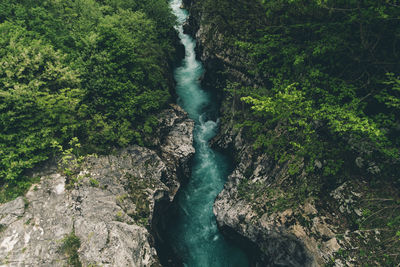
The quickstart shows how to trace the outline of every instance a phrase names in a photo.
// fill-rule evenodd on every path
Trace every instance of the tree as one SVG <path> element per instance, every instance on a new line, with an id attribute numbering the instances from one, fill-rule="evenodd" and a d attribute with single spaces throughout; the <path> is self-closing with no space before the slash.
<path id="1" fill-rule="evenodd" d="M 19 179 L 24 169 L 33 167 L 37 163 L 47 159 L 51 151 L 50 147 L 52 140 L 62 141 L 73 136 L 78 126 L 76 115 L 82 94 L 79 75 L 65 64 L 65 56 L 50 45 L 40 40 L 32 39 L 33 35 L 21 27 L 6 22 L 0 25 L 0 32 L 3 37 L 1 41 L 4 45 L 0 51 L 1 56 L 0 61 L 0 152 L 1 156 L 0 169 L 0 181 L 3 182 Z"/>

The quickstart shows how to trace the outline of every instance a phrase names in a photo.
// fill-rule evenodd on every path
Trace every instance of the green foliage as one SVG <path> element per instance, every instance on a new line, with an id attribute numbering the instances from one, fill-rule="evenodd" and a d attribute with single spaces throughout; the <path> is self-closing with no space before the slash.
<path id="1" fill-rule="evenodd" d="M 79 238 L 75 235 L 74 231 L 72 231 L 69 235 L 65 236 L 61 241 L 62 242 L 60 250 L 67 257 L 67 261 L 70 266 L 78 267 L 82 266 L 82 265 L 79 259 L 78 249 L 80 248 L 81 243 Z"/>
<path id="2" fill-rule="evenodd" d="M 41 177 L 35 177 L 28 180 L 26 179 L 19 181 L 15 183 L 9 183 L 2 186 L 0 190 L 0 203 L 3 203 L 14 199 L 24 194 L 29 190 L 32 185 L 33 184 L 39 182 L 40 178 Z"/>
<path id="3" fill-rule="evenodd" d="M 58 162 L 58 166 L 61 172 L 65 175 L 66 179 L 66 188 L 71 189 L 82 184 L 83 179 L 91 176 L 88 174 L 79 174 L 82 170 L 82 165 L 84 164 L 84 160 L 88 157 L 97 157 L 97 154 L 81 155 L 81 145 L 77 137 L 73 137 L 68 144 L 69 149 L 64 149 L 62 145 L 58 144 L 55 140 L 52 144 L 52 147 L 59 151 L 59 153 L 61 156 Z M 89 182 L 91 186 L 95 187 L 99 187 L 99 182 L 93 178 L 89 178 Z"/>
<path id="4" fill-rule="evenodd" d="M 101 53 L 93 54 L 85 61 L 86 68 L 89 72 L 84 74 L 85 78 L 85 85 L 88 89 L 85 98 L 89 113 L 95 115 L 88 123 L 86 127 L 90 137 L 90 143 L 96 146 L 104 146 L 109 142 L 123 146 L 138 138 L 128 129 L 137 128 L 145 123 L 148 115 L 163 107 L 169 98 L 168 85 L 163 77 L 165 64 L 159 64 L 163 61 L 162 54 L 162 49 L 157 43 L 155 32 L 155 27 L 152 21 L 146 18 L 144 13 L 125 11 L 104 18 L 99 25 L 99 33 L 91 49 L 103 51 Z M 131 32 L 138 33 L 132 36 Z"/>
<path id="5" fill-rule="evenodd" d="M 6 44 L 0 51 L 0 82 L 1 86 L 0 97 L 0 154 L 2 155 L 0 165 L 0 178 L 4 181 L 11 181 L 19 178 L 24 169 L 33 167 L 37 163 L 47 159 L 49 150 L 52 140 L 62 140 L 70 135 L 78 125 L 73 115 L 82 96 L 82 91 L 78 89 L 80 81 L 77 72 L 68 67 L 64 60 L 64 55 L 57 51 L 50 45 L 44 44 L 39 40 L 33 40 L 23 28 L 3 22 L 0 26 L 0 31 L 3 37 L 2 41 Z"/>
<path id="6" fill-rule="evenodd" d="M 250 97 L 242 97 L 241 100 L 250 105 L 256 118 L 260 118 L 266 122 L 262 123 L 249 121 L 242 125 L 251 126 L 255 136 L 255 148 L 263 148 L 275 152 L 276 159 L 282 162 L 290 159 L 287 155 L 295 155 L 298 159 L 306 157 L 312 158 L 308 170 L 314 170 L 314 160 L 318 159 L 318 152 L 313 150 L 320 148 L 314 146 L 316 143 L 320 145 L 319 138 L 317 131 L 316 122 L 324 122 L 326 129 L 332 134 L 339 136 L 347 136 L 360 137 L 369 140 L 369 143 L 377 148 L 382 148 L 381 152 L 396 158 L 397 154 L 390 154 L 390 150 L 385 150 L 384 144 L 389 142 L 383 132 L 373 120 L 354 109 L 352 105 L 344 105 L 342 106 L 325 104 L 318 109 L 315 101 L 311 99 L 307 99 L 303 90 L 298 90 L 293 83 L 282 90 L 275 89 L 271 97 L 262 97 L 258 98 Z M 324 167 L 325 176 L 337 174 L 342 164 L 333 167 L 327 163 Z M 275 128 L 275 133 L 264 132 L 272 127 Z M 297 167 L 297 171 L 292 171 L 292 175 L 300 171 Z M 279 135 L 275 134 L 278 130 Z"/>
<path id="7" fill-rule="evenodd" d="M 374 186 L 362 200 L 360 204 L 362 212 L 362 216 L 355 219 L 355 224 L 357 225 L 358 231 L 357 235 L 368 240 L 365 244 L 361 244 L 360 255 L 367 266 L 375 266 L 378 261 L 380 266 L 392 266 L 398 264 L 398 253 L 400 246 L 399 230 L 400 228 L 400 217 L 398 212 L 400 209 L 400 202 L 396 193 L 387 183 L 381 182 L 377 182 Z"/>
<path id="8" fill-rule="evenodd" d="M 144 136 L 152 132 L 152 128 L 156 126 L 155 114 L 170 100 L 170 88 L 169 65 L 174 55 L 173 39 L 175 19 L 171 13 L 167 3 L 162 0 L 153 0 L 144 2 L 135 0 L 125 1 L 112 0 L 106 1 L 85 0 L 69 1 L 19 1 L 5 0 L 0 5 L 0 185 L 4 188 L 19 188 L 26 180 L 25 175 L 27 170 L 48 159 L 59 152 L 56 143 L 65 148 L 73 137 L 78 137 L 82 144 L 81 152 L 106 152 L 113 148 L 133 143 L 145 144 Z"/>
<path id="9" fill-rule="evenodd" d="M 128 184 L 129 195 L 130 199 L 135 205 L 135 212 L 132 214 L 127 214 L 130 216 L 138 223 L 142 225 L 147 227 L 149 225 L 150 209 L 150 204 L 148 198 L 148 193 L 145 188 L 154 188 L 153 181 L 144 179 L 127 174 Z M 120 198 L 121 202 L 124 198 Z"/>
<path id="10" fill-rule="evenodd" d="M 300 1 L 285 0 L 263 1 L 225 1 L 206 1 L 193 7 L 204 11 L 210 24 L 218 24 L 217 31 L 223 32 L 225 51 L 235 51 L 241 63 L 240 70 L 255 82 L 253 87 L 243 86 L 240 82 L 227 84 L 225 94 L 233 103 L 230 121 L 235 120 L 234 124 L 245 129 L 244 134 L 253 139 L 255 148 L 264 150 L 279 162 L 291 161 L 290 174 L 298 174 L 303 168 L 308 172 L 317 172 L 333 183 L 333 177 L 347 172 L 357 156 L 362 157 L 367 163 L 363 172 L 373 174 L 378 172 L 388 179 L 397 181 L 394 170 L 400 165 L 399 110 L 399 92 L 400 54 L 396 52 L 399 48 L 400 31 L 396 23 L 400 18 L 400 8 L 385 1 Z M 315 166 L 316 161 L 321 162 L 321 168 Z"/>
<path id="11" fill-rule="evenodd" d="M 58 163 L 59 167 L 63 173 L 66 177 L 66 182 L 68 187 L 72 187 L 80 180 L 78 176 L 85 157 L 79 154 L 79 150 L 81 146 L 79 142 L 78 138 L 74 137 L 69 142 L 69 149 L 65 149 L 59 144 L 55 140 L 52 144 L 52 147 L 57 149 L 61 153 L 61 157 Z"/>
<path id="12" fill-rule="evenodd" d="M 123 216 L 123 212 L 122 211 L 118 211 L 115 216 L 115 220 L 121 222 L 125 221 L 124 220 Z"/>
<path id="13" fill-rule="evenodd" d="M 244 199 L 252 205 L 252 209 L 258 213 L 261 216 L 266 213 L 271 214 L 275 212 L 282 212 L 289 209 L 295 210 L 301 203 L 303 203 L 308 196 L 308 194 L 301 189 L 295 193 L 289 192 L 283 192 L 280 188 L 268 187 L 265 184 L 258 181 L 256 182 L 251 182 L 246 179 L 242 179 L 238 185 L 238 194 L 239 198 Z"/>
<path id="14" fill-rule="evenodd" d="M 99 187 L 99 181 L 93 178 L 90 178 L 89 181 L 91 186 L 95 187 Z"/>
<path id="15" fill-rule="evenodd" d="M 400 110 L 400 77 L 396 77 L 393 73 L 387 73 L 387 80 L 382 83 L 388 86 L 384 88 L 381 92 L 374 97 L 378 100 L 378 101 L 384 104 L 395 113 L 396 113 L 397 115 Z"/>
<path id="16" fill-rule="evenodd" d="M 275 181 L 271 184 L 242 180 L 238 187 L 239 196 L 255 206 L 256 212 L 277 211 L 287 208 L 290 203 L 300 203 L 309 197 L 321 199 L 321 203 L 328 199 L 326 195 L 340 184 L 360 178 L 372 184 L 385 181 L 387 188 L 396 188 L 390 195 L 398 195 L 400 183 L 398 172 L 400 165 L 400 63 L 400 29 L 398 25 L 400 14 L 400 7 L 394 1 L 268 0 L 195 1 L 194 12 L 202 12 L 202 21 L 211 26 L 210 34 L 204 37 L 208 47 L 221 47 L 214 52 L 226 60 L 220 65 L 228 66 L 225 76 L 216 80 L 215 84 L 225 84 L 224 123 L 239 128 L 243 138 L 253 143 L 256 152 L 270 154 L 270 164 L 291 175 L 282 181 Z M 365 212 L 367 220 L 363 224 L 368 230 L 379 229 L 385 239 L 369 241 L 366 255 L 361 256 L 352 251 L 340 251 L 337 256 L 346 257 L 350 253 L 361 262 L 371 265 L 392 266 L 399 262 L 397 228 L 398 203 L 393 200 L 367 206 Z M 279 189 L 274 191 L 270 187 L 279 183 Z M 372 190 L 372 185 L 364 191 Z M 278 192 L 282 188 L 288 192 Z"/>

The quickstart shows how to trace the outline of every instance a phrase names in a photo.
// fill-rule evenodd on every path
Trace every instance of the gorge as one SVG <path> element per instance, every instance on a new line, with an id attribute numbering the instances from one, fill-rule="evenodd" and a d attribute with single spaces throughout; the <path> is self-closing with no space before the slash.
<path id="1" fill-rule="evenodd" d="M 214 0 L 45 0 L 2 0 L 0 6 L 0 266 L 144 266 L 148 267 L 215 266 L 305 266 L 400 266 L 400 175 L 400 52 L 400 7 L 392 1 Z"/>
<path id="2" fill-rule="evenodd" d="M 200 78 L 204 71 L 201 63 L 196 59 L 195 50 L 196 41 L 183 32 L 183 24 L 187 19 L 187 11 L 181 8 L 182 0 L 175 0 L 170 3 L 173 11 L 178 19 L 177 31 L 185 49 L 185 57 L 181 66 L 175 70 L 175 78 L 177 82 L 176 90 L 178 95 L 178 102 L 184 110 L 188 112 L 189 117 L 195 122 L 194 135 L 194 146 L 196 151 L 192 163 L 192 174 L 187 183 L 182 187 L 175 200 L 175 210 L 165 228 L 165 242 L 167 246 L 171 246 L 174 253 L 178 255 L 184 266 L 248 266 L 246 255 L 236 247 L 227 241 L 219 232 L 212 209 L 216 195 L 221 191 L 230 167 L 229 158 L 209 148 L 209 140 L 214 137 L 218 130 L 218 121 L 217 116 L 218 108 L 216 99 L 212 97 L 211 93 L 201 89 Z"/>

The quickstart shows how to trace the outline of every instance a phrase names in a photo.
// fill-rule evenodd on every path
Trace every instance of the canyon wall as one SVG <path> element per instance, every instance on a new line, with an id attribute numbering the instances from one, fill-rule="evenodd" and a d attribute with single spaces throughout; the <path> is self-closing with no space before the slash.
<path id="1" fill-rule="evenodd" d="M 81 264 L 85 266 L 157 266 L 159 263 L 153 237 L 157 232 L 153 227 L 166 206 L 173 200 L 182 180 L 189 174 L 189 161 L 194 153 L 192 132 L 194 124 L 180 107 L 172 104 L 169 109 L 163 111 L 159 116 L 160 126 L 152 141 L 156 146 L 152 149 L 136 146 L 131 146 L 106 156 L 88 156 L 79 168 L 79 173 L 75 176 L 67 176 L 64 170 L 54 165 L 47 167 L 33 175 L 40 177 L 40 181 L 32 186 L 25 197 L 21 197 L 0 206 L 0 265 L 11 266 L 64 266 L 68 264 Z"/>
<path id="2" fill-rule="evenodd" d="M 280 163 L 261 151 L 254 148 L 252 142 L 244 136 L 242 128 L 235 126 L 234 113 L 243 108 L 238 100 L 227 97 L 223 88 L 230 82 L 237 82 L 243 85 L 254 87 L 262 86 L 261 77 L 253 76 L 243 63 L 251 59 L 249 55 L 244 54 L 229 43 L 217 25 L 210 25 L 207 16 L 213 11 L 202 9 L 198 1 L 185 1 L 185 7 L 192 13 L 185 27 L 185 31 L 193 35 L 197 40 L 198 57 L 203 61 L 206 71 L 203 82 L 206 88 L 216 91 L 222 101 L 220 133 L 211 142 L 212 146 L 233 154 L 236 162 L 236 167 L 230 175 L 224 188 L 215 201 L 214 211 L 219 227 L 228 234 L 233 231 L 255 244 L 262 253 L 252 258 L 254 266 L 349 266 L 358 265 L 357 256 L 360 246 L 368 246 L 381 238 L 379 230 L 365 231 L 358 229 L 357 222 L 363 218 L 362 209 L 363 199 L 368 193 L 368 186 L 364 182 L 352 179 L 332 189 L 327 189 L 323 197 L 306 197 L 300 201 L 292 196 L 301 194 L 301 188 L 294 188 L 291 183 L 291 175 L 289 169 L 290 162 Z M 301 179 L 308 175 L 303 170 L 297 178 Z M 316 167 L 321 166 L 324 162 L 316 161 Z"/>

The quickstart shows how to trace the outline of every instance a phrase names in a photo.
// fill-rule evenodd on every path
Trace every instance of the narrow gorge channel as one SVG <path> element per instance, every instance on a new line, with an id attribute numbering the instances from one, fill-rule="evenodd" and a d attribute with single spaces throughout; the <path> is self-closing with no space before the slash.
<path id="1" fill-rule="evenodd" d="M 188 35 L 183 33 L 183 24 L 188 16 L 187 11 L 181 8 L 182 0 L 172 0 L 170 4 L 174 13 L 178 19 L 177 29 L 181 40 L 185 48 L 185 57 L 180 66 L 175 69 L 176 90 L 178 97 L 178 103 L 189 115 L 195 122 L 194 139 L 194 144 L 196 151 L 192 164 L 192 174 L 187 184 L 183 185 L 174 202 L 174 206 L 166 223 L 163 227 L 166 231 L 163 235 L 163 243 L 169 247 L 162 250 L 168 250 L 175 255 L 174 259 L 165 256 L 161 250 L 160 256 L 163 265 L 174 266 L 182 265 L 191 267 L 198 266 L 204 267 L 209 266 L 248 266 L 248 260 L 245 253 L 222 236 L 218 229 L 212 209 L 214 200 L 223 187 L 225 179 L 230 169 L 230 162 L 227 157 L 211 149 L 208 144 L 209 140 L 216 135 L 218 127 L 217 113 L 218 109 L 214 98 L 210 92 L 202 90 L 200 83 L 200 79 L 204 71 L 201 62 L 196 60 L 195 49 L 196 41 Z"/>

